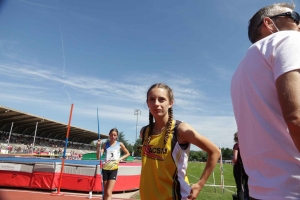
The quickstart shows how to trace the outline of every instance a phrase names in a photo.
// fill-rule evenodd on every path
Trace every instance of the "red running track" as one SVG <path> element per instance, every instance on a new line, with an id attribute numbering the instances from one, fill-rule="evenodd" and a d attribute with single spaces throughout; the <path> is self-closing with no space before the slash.
<path id="1" fill-rule="evenodd" d="M 0 200 L 73 200 L 88 199 L 88 194 L 80 193 L 60 192 L 64 195 L 55 196 L 51 195 L 51 192 L 47 191 L 39 191 L 35 190 L 35 191 L 23 189 L 14 189 L 8 188 L 10 189 L 0 189 Z M 120 193 L 122 194 L 113 194 L 113 200 L 133 200 L 132 198 L 128 197 L 128 195 L 132 195 L 135 193 L 124 194 Z M 102 199 L 102 195 L 100 194 L 93 194 L 92 199 Z"/>

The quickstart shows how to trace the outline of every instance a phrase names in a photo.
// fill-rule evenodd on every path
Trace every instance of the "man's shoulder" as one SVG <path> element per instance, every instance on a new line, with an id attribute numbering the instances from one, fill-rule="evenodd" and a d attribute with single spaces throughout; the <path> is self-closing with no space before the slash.
<path id="1" fill-rule="evenodd" d="M 272 39 L 278 42 L 279 43 L 283 43 L 281 42 L 286 41 L 290 40 L 293 41 L 293 44 L 297 44 L 295 43 L 300 42 L 300 32 L 296 31 L 287 30 L 285 31 L 281 31 L 271 35 L 274 37 L 269 37 Z"/>
<path id="2" fill-rule="evenodd" d="M 278 35 L 282 35 L 285 36 L 283 35 L 290 36 L 298 36 L 299 37 L 300 36 L 300 32 L 299 31 L 289 30 L 286 30 L 278 32 L 280 34 Z"/>
<path id="3" fill-rule="evenodd" d="M 294 40 L 294 38 L 300 38 L 300 32 L 292 30 L 283 30 L 285 31 L 280 31 L 272 34 L 260 40 L 253 44 L 250 48 L 253 46 L 260 46 L 266 44 L 270 44 L 274 45 L 274 41 L 276 44 L 277 42 L 281 43 L 284 39 L 285 40 L 291 39 Z M 296 42 L 299 40 L 297 39 L 298 40 L 294 42 Z M 273 42 L 270 42 L 271 41 Z"/>

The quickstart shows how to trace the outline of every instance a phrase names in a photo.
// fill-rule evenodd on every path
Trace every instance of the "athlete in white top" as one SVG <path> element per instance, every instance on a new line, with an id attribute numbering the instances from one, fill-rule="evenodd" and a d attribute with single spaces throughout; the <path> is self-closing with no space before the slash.
<path id="1" fill-rule="evenodd" d="M 267 200 L 300 199 L 300 81 L 300 37 L 299 14 L 293 11 L 295 5 L 287 4 L 273 4 L 259 10 L 251 19 L 249 25 L 248 33 L 250 41 L 254 43 L 249 49 L 233 76 L 231 86 L 231 93 L 233 106 L 239 134 L 240 151 L 245 170 L 249 177 L 248 183 L 251 198 Z"/>
<path id="2" fill-rule="evenodd" d="M 101 156 L 104 151 L 106 155 L 105 163 L 101 166 L 102 168 L 101 174 L 104 185 L 104 189 L 103 200 L 111 200 L 112 198 L 112 194 L 114 186 L 116 182 L 118 169 L 119 161 L 123 160 L 124 159 L 130 155 L 124 144 L 122 142 L 118 142 L 117 140 L 119 132 L 116 128 L 114 128 L 110 130 L 109 135 L 109 141 L 107 141 L 100 149 L 101 145 L 101 140 L 99 139 L 97 143 L 97 159 L 101 159 Z M 120 158 L 120 149 L 123 151 L 124 155 Z"/>

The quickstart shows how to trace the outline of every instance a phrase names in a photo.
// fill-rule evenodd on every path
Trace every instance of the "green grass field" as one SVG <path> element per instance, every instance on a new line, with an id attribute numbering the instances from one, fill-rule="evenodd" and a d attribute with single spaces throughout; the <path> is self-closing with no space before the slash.
<path id="1" fill-rule="evenodd" d="M 223 167 L 224 187 L 224 191 L 220 185 L 221 185 L 221 173 L 220 166 L 221 165 L 217 164 L 214 170 L 215 183 L 215 187 L 210 185 L 214 185 L 213 177 L 212 173 L 206 183 L 206 185 L 201 192 L 197 199 L 221 200 L 232 200 L 232 194 L 236 192 L 235 181 L 233 175 L 233 166 L 230 164 L 224 164 Z M 197 182 L 205 166 L 205 164 L 204 163 L 194 162 L 190 162 L 188 166 L 187 173 L 190 183 L 194 183 Z"/>
<path id="2" fill-rule="evenodd" d="M 232 194 L 236 192 L 235 181 L 234 182 L 233 171 L 233 166 L 230 164 L 225 164 L 224 163 L 223 168 L 224 186 L 225 184 L 224 191 L 220 185 L 221 185 L 221 173 L 220 166 L 221 165 L 217 164 L 214 170 L 215 184 L 216 186 L 211 186 L 214 185 L 213 173 L 211 175 L 207 181 L 206 185 L 201 192 L 197 199 L 208 200 L 232 200 Z M 197 182 L 205 166 L 205 164 L 204 163 L 196 162 L 190 162 L 188 166 L 187 173 L 189 180 L 191 184 Z M 135 199 L 139 199 L 139 195 L 138 194 L 134 196 Z"/>

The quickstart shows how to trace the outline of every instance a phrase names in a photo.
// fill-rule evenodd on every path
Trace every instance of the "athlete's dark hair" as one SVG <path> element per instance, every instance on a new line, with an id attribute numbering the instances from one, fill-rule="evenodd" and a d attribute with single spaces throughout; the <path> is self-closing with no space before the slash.
<path id="1" fill-rule="evenodd" d="M 115 131 L 117 134 L 118 136 L 119 133 L 117 128 L 114 128 L 110 130 L 109 135 L 113 132 Z"/>
<path id="2" fill-rule="evenodd" d="M 162 88 L 167 90 L 168 94 L 169 101 L 174 101 L 174 95 L 172 89 L 167 85 L 163 83 L 155 83 L 157 84 L 153 84 L 149 89 L 148 88 L 147 95 L 146 99 L 147 97 L 146 103 L 148 103 L 148 96 L 150 91 L 155 88 Z M 165 146 L 167 142 L 170 134 L 171 134 L 171 129 L 173 117 L 173 111 L 172 107 L 168 109 L 168 113 L 169 117 L 168 119 L 166 132 L 164 140 L 164 144 Z M 151 137 L 153 130 L 154 125 L 153 120 L 153 116 L 149 110 L 149 127 L 148 138 L 146 142 L 147 146 L 150 143 Z"/>
<path id="3" fill-rule="evenodd" d="M 236 142 L 237 144 L 238 140 L 238 133 L 237 131 L 234 135 L 234 142 Z"/>

